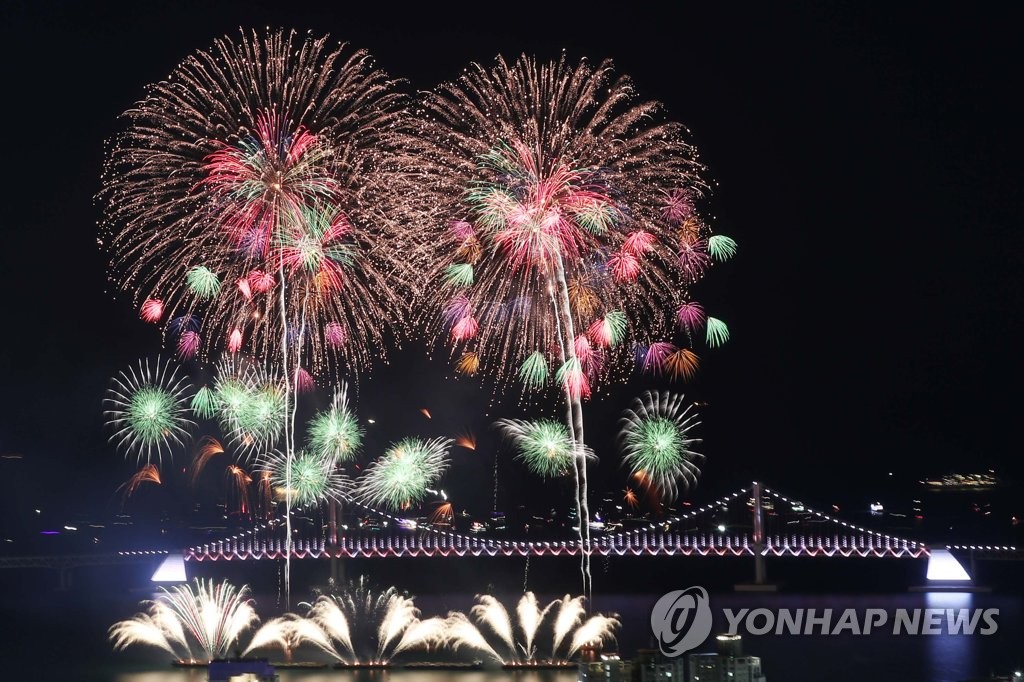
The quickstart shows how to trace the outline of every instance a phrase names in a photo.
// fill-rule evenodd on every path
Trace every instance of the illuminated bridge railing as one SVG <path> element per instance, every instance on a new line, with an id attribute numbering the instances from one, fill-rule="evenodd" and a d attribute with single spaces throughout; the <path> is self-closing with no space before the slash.
<path id="1" fill-rule="evenodd" d="M 297 559 L 346 558 L 447 557 L 578 556 L 581 549 L 577 541 L 505 541 L 438 532 L 418 535 L 355 537 L 340 538 L 336 546 L 331 546 L 322 539 L 296 539 L 291 549 L 292 557 Z M 641 533 L 595 538 L 590 544 L 590 553 L 594 555 L 627 557 L 658 556 L 755 556 L 754 543 L 750 537 L 709 533 Z M 918 558 L 928 553 L 922 544 L 894 539 L 882 539 L 869 535 L 823 537 L 781 536 L 766 537 L 762 553 L 767 556 Z M 273 538 L 268 540 L 252 539 L 231 540 L 202 545 L 189 551 L 184 558 L 194 561 L 271 560 L 285 557 L 284 539 Z"/>

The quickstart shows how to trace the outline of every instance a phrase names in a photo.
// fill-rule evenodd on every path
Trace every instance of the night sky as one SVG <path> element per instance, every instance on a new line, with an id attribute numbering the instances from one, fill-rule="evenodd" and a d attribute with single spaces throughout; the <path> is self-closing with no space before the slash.
<path id="1" fill-rule="evenodd" d="M 717 187 L 705 207 L 717 230 L 739 240 L 740 255 L 697 286 L 697 296 L 729 324 L 733 339 L 721 350 L 704 352 L 701 376 L 685 392 L 707 403 L 701 435 L 708 460 L 698 499 L 737 488 L 755 476 L 808 500 L 829 501 L 836 486 L 868 493 L 890 471 L 909 481 L 926 474 L 992 468 L 1020 477 L 1021 297 L 1020 160 L 1020 12 L 921 3 L 871 9 L 819 3 L 800 8 L 670 3 L 626 10 L 627 3 L 476 4 L 460 9 L 433 2 L 402 10 L 387 3 L 224 3 L 70 3 L 8 2 L 2 8 L 4 165 L 0 293 L 0 453 L 24 453 L 25 460 L 0 459 L 5 507 L 45 504 L 70 509 L 103 509 L 133 468 L 106 443 L 100 404 L 110 376 L 137 359 L 160 352 L 159 330 L 140 321 L 128 298 L 107 291 L 106 258 L 96 247 L 97 193 L 105 140 L 120 129 L 117 116 L 187 55 L 240 26 L 310 29 L 370 50 L 382 67 L 421 90 L 455 77 L 470 60 L 488 63 L 496 54 L 609 58 L 634 79 L 642 96 L 663 101 L 671 118 L 687 124 Z M 412 344 L 360 385 L 359 412 L 378 421 L 371 431 L 370 454 L 392 436 L 448 434 L 469 427 L 482 436 L 480 452 L 456 452 L 453 486 L 464 505 L 484 512 L 490 508 L 494 417 L 530 414 L 511 398 L 487 407 L 493 390 L 480 382 L 447 380 L 446 357 L 428 361 L 423 347 Z M 587 406 L 588 442 L 605 458 L 597 478 L 610 491 L 625 486 L 612 443 L 617 415 L 639 391 L 660 385 L 640 376 Z M 535 484 L 505 457 L 501 507 Z M 430 408 L 435 418 L 427 423 L 418 408 Z"/>

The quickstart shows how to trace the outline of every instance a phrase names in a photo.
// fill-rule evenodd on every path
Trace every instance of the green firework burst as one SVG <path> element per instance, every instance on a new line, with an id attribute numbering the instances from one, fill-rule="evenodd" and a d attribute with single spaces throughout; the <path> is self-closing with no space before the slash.
<path id="1" fill-rule="evenodd" d="M 691 448 L 701 440 L 691 437 L 690 430 L 700 423 L 692 406 L 683 406 L 684 397 L 680 394 L 653 391 L 644 393 L 622 417 L 619 441 L 624 454 L 623 462 L 641 482 L 652 485 L 669 501 L 677 496 L 680 483 L 686 488 L 695 484 L 700 473 L 698 464 L 704 457 Z"/>
<path id="2" fill-rule="evenodd" d="M 338 463 L 352 460 L 357 454 L 362 444 L 363 430 L 349 408 L 346 394 L 344 388 L 335 394 L 331 407 L 327 410 L 319 414 L 310 421 L 308 431 L 309 449 Z"/>
<path id="3" fill-rule="evenodd" d="M 736 241 L 729 237 L 722 235 L 713 235 L 708 239 L 707 248 L 709 254 L 717 261 L 722 262 L 734 257 L 738 249 L 738 245 Z"/>
<path id="4" fill-rule="evenodd" d="M 497 425 L 506 439 L 512 443 L 517 453 L 516 458 L 524 463 L 529 470 L 543 478 L 554 478 L 564 474 L 572 467 L 573 442 L 565 424 L 552 420 L 545 419 L 533 421 L 505 419 L 497 421 Z"/>
<path id="5" fill-rule="evenodd" d="M 713 317 L 707 317 L 706 322 L 706 340 L 709 346 L 714 347 L 719 347 L 728 341 L 730 336 L 728 327 L 725 322 Z"/>
<path id="6" fill-rule="evenodd" d="M 453 286 L 462 287 L 467 287 L 472 285 L 474 281 L 474 270 L 472 265 L 467 263 L 461 263 L 447 266 L 444 277 L 445 283 Z"/>
<path id="7" fill-rule="evenodd" d="M 186 278 L 189 289 L 198 297 L 207 299 L 216 297 L 220 292 L 221 286 L 221 282 L 217 274 L 205 266 L 196 266 L 188 271 Z"/>
<path id="8" fill-rule="evenodd" d="M 331 499 L 339 500 L 346 498 L 350 485 L 349 479 L 336 469 L 332 460 L 317 453 L 304 450 L 297 453 L 289 460 L 284 453 L 275 453 L 266 458 L 266 465 L 271 474 L 271 483 L 278 488 L 288 488 L 290 468 L 290 486 L 292 503 L 302 506 L 318 505 Z"/>
<path id="9" fill-rule="evenodd" d="M 394 444 L 379 458 L 368 467 L 360 482 L 357 498 L 366 505 L 381 506 L 395 510 L 415 504 L 422 500 L 448 467 L 448 453 L 453 441 L 443 438 L 425 439 L 417 438 L 406 438 Z"/>
<path id="10" fill-rule="evenodd" d="M 188 428 L 194 425 L 186 416 L 188 407 L 186 396 L 188 389 L 188 380 L 179 377 L 169 361 L 164 363 L 158 358 L 152 366 L 149 361 L 139 363 L 138 367 L 122 372 L 113 380 L 104 402 L 110 407 L 105 413 L 110 427 L 114 432 L 110 439 L 128 453 L 135 454 L 140 461 L 150 462 L 154 455 L 160 460 L 165 450 L 169 452 L 174 445 L 182 445 L 188 436 Z"/>
<path id="11" fill-rule="evenodd" d="M 528 388 L 533 389 L 539 388 L 544 385 L 549 375 L 549 369 L 547 360 L 543 353 L 536 351 L 529 355 L 519 368 L 519 376 L 524 385 Z"/>

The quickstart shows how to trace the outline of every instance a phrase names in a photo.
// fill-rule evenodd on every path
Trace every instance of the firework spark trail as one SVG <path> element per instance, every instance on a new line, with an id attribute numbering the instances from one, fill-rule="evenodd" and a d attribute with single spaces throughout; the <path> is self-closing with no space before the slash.
<path id="1" fill-rule="evenodd" d="M 116 623 L 109 629 L 108 634 L 115 651 L 125 650 L 128 646 L 142 644 L 158 647 L 173 655 L 178 655 L 169 642 L 166 634 L 152 616 L 141 612 L 131 619 Z"/>
<path id="2" fill-rule="evenodd" d="M 617 618 L 598 614 L 591 617 L 574 632 L 567 655 L 570 658 L 584 646 L 606 641 L 614 640 L 614 633 L 621 623 Z"/>
<path id="3" fill-rule="evenodd" d="M 147 644 L 160 647 L 176 655 L 172 645 L 177 645 L 187 652 L 190 658 L 196 658 L 186 638 L 186 632 L 193 639 L 205 660 L 226 656 L 242 634 L 258 622 L 258 618 L 253 610 L 246 585 L 237 589 L 226 581 L 216 584 L 212 580 L 207 582 L 197 579 L 194 585 L 177 586 L 170 589 L 161 588 L 161 593 L 155 601 L 149 603 L 148 611 L 128 620 L 117 623 L 110 628 L 109 635 L 117 650 L 132 644 Z"/>
<path id="4" fill-rule="evenodd" d="M 445 621 L 446 642 L 452 647 L 453 651 L 458 652 L 460 648 L 467 647 L 486 654 L 498 663 L 503 662 L 502 656 L 489 644 L 480 631 L 468 618 L 464 613 L 454 612 L 449 614 Z"/>
<path id="5" fill-rule="evenodd" d="M 522 663 L 543 660 L 538 654 L 537 634 L 548 617 L 557 607 L 557 612 L 550 626 L 551 636 L 550 647 L 545 654 L 547 660 L 567 660 L 583 645 L 598 641 L 614 641 L 614 629 L 620 624 L 615 616 L 596 615 L 586 620 L 585 597 L 572 597 L 568 595 L 541 608 L 533 593 L 525 592 L 517 604 L 515 624 L 511 619 L 508 610 L 495 598 L 489 595 L 477 595 L 477 604 L 469 612 L 475 623 L 461 613 L 449 613 L 447 642 L 456 651 L 463 646 L 474 648 L 505 663 L 514 662 Z M 569 652 L 563 656 L 558 653 L 567 641 Z M 521 633 L 521 639 L 516 640 L 516 633 Z M 507 655 L 502 657 L 499 651 L 506 651 Z"/>
<path id="6" fill-rule="evenodd" d="M 146 464 L 130 477 L 126 482 L 119 486 L 117 490 L 124 490 L 123 501 L 125 501 L 134 494 L 143 483 L 152 483 L 158 485 L 162 483 L 159 470 L 154 464 Z"/>
<path id="7" fill-rule="evenodd" d="M 557 600 L 558 608 L 555 621 L 553 640 L 553 652 L 557 652 L 562 642 L 581 622 L 586 613 L 583 596 L 574 598 L 567 594 L 561 600 Z"/>
<path id="8" fill-rule="evenodd" d="M 512 626 L 511 619 L 507 611 L 500 601 L 489 595 L 477 595 L 478 603 L 472 607 L 470 614 L 478 623 L 486 624 L 491 631 L 496 634 L 511 656 L 517 655 Z"/>
<path id="9" fill-rule="evenodd" d="M 694 445 L 700 443 L 700 439 L 690 436 L 691 430 L 700 424 L 698 416 L 692 405 L 684 405 L 684 395 L 666 392 L 648 391 L 635 400 L 631 408 L 625 411 L 620 422 L 619 444 L 624 454 L 623 465 L 630 468 L 631 474 L 659 491 L 665 499 L 671 501 L 677 496 L 680 482 L 684 489 L 696 484 L 700 471 L 699 464 L 705 457 L 692 449 Z"/>
<path id="10" fill-rule="evenodd" d="M 326 632 L 314 621 L 290 613 L 281 617 L 273 619 L 260 627 L 254 634 L 243 654 L 245 656 L 258 649 L 270 647 L 278 647 L 285 653 L 286 661 L 292 661 L 294 651 L 304 644 L 311 644 L 321 651 L 341 660 L 335 650 Z"/>
<path id="11" fill-rule="evenodd" d="M 342 594 L 320 596 L 309 608 L 308 618 L 317 624 L 337 645 L 334 656 L 352 662 L 387 663 L 400 653 L 416 648 L 440 644 L 446 639 L 445 619 L 433 618 L 422 620 L 412 598 L 401 594 L 393 587 L 376 593 L 362 580 L 352 584 Z"/>
<path id="12" fill-rule="evenodd" d="M 218 440 L 208 436 L 204 436 L 189 468 L 189 476 L 191 484 L 193 487 L 197 484 L 199 476 L 210 459 L 215 456 L 225 452 L 224 448 Z"/>
<path id="13" fill-rule="evenodd" d="M 534 594 L 527 591 L 520 600 L 516 609 L 519 624 L 523 633 L 523 640 L 522 651 L 527 660 L 534 658 L 534 641 L 538 630 L 547 612 L 551 608 L 551 604 L 541 610 Z"/>
<path id="14" fill-rule="evenodd" d="M 238 510 L 240 514 L 246 514 L 249 510 L 248 500 L 249 492 L 249 486 L 252 482 L 252 478 L 240 467 L 236 465 L 229 465 L 225 471 L 226 476 L 228 480 L 228 491 L 238 498 Z"/>
<path id="15" fill-rule="evenodd" d="M 308 617 L 319 625 L 330 637 L 334 641 L 338 642 L 342 648 L 340 652 L 335 651 L 340 660 L 344 660 L 344 653 L 347 652 L 351 657 L 352 663 L 357 660 L 351 637 L 351 630 L 348 619 L 336 600 L 325 596 L 316 600 L 311 606 Z"/>

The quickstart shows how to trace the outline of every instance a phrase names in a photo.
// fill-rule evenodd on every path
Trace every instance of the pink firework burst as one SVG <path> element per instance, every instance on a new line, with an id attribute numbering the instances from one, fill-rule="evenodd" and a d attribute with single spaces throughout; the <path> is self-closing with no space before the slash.
<path id="1" fill-rule="evenodd" d="M 454 237 L 460 241 L 465 241 L 475 236 L 475 230 L 472 224 L 466 221 L 458 220 L 460 221 L 451 221 L 449 224 L 449 228 Z"/>
<path id="2" fill-rule="evenodd" d="M 677 224 L 693 216 L 695 212 L 694 205 L 694 192 L 687 188 L 677 188 L 667 192 L 663 192 L 665 196 L 664 203 L 661 210 L 663 218 L 670 223 Z"/>
<path id="3" fill-rule="evenodd" d="M 242 333 L 240 329 L 236 328 L 229 333 L 227 344 L 227 349 L 232 353 L 236 353 L 241 349 L 243 341 Z"/>
<path id="4" fill-rule="evenodd" d="M 706 240 L 680 240 L 678 259 L 679 266 L 690 279 L 695 281 L 701 277 L 712 261 L 706 251 L 707 245 Z"/>
<path id="5" fill-rule="evenodd" d="M 629 234 L 622 246 L 622 251 L 638 256 L 642 255 L 653 249 L 657 242 L 657 238 L 649 232 L 638 230 Z"/>
<path id="6" fill-rule="evenodd" d="M 162 300 L 153 298 L 145 300 L 140 309 L 140 316 L 144 321 L 152 323 L 159 322 L 163 315 L 164 311 L 164 304 Z"/>
<path id="7" fill-rule="evenodd" d="M 586 374 L 591 377 L 596 377 L 602 370 L 604 363 L 604 352 L 599 348 L 595 348 L 592 344 L 587 334 L 583 334 L 576 337 L 574 344 L 574 350 L 577 358 Z"/>
<path id="8" fill-rule="evenodd" d="M 237 282 L 237 286 L 239 290 L 243 296 L 246 300 L 250 300 L 252 297 L 252 289 L 249 277 L 240 278 Z"/>
<path id="9" fill-rule="evenodd" d="M 647 348 L 642 360 L 642 372 L 659 376 L 665 371 L 665 364 L 668 359 L 677 349 L 674 345 L 668 342 L 654 342 Z"/>
<path id="10" fill-rule="evenodd" d="M 183 359 L 191 359 L 195 357 L 199 349 L 201 340 L 199 334 L 194 331 L 189 330 L 182 333 L 178 340 L 177 346 L 179 357 Z"/>
<path id="11" fill-rule="evenodd" d="M 676 316 L 680 327 L 688 333 L 692 333 L 705 323 L 706 315 L 702 305 L 696 302 L 689 301 L 681 304 L 676 311 Z"/>
<path id="12" fill-rule="evenodd" d="M 616 280 L 620 282 L 631 282 L 636 280 L 641 270 L 641 264 L 640 260 L 634 253 L 623 250 L 612 255 L 608 260 L 608 264 Z"/>
<path id="13" fill-rule="evenodd" d="M 467 340 L 476 336 L 479 328 L 477 320 L 471 316 L 466 316 L 458 320 L 453 326 L 451 332 L 453 340 L 457 342 Z"/>
<path id="14" fill-rule="evenodd" d="M 309 372 L 303 368 L 300 367 L 296 369 L 294 379 L 294 385 L 297 392 L 304 393 L 312 391 L 315 387 L 315 383 L 313 378 Z"/>
<path id="15" fill-rule="evenodd" d="M 274 275 L 260 270 L 254 270 L 249 273 L 248 278 L 249 285 L 253 293 L 265 293 L 273 288 L 275 281 Z"/>
<path id="16" fill-rule="evenodd" d="M 327 343 L 333 347 L 340 347 L 345 343 L 347 336 L 344 326 L 337 322 L 329 322 L 325 327 L 325 339 Z"/>
<path id="17" fill-rule="evenodd" d="M 445 319 L 450 326 L 456 324 L 458 320 L 472 316 L 473 305 L 467 297 L 459 295 L 449 301 L 444 310 L 444 315 Z"/>

